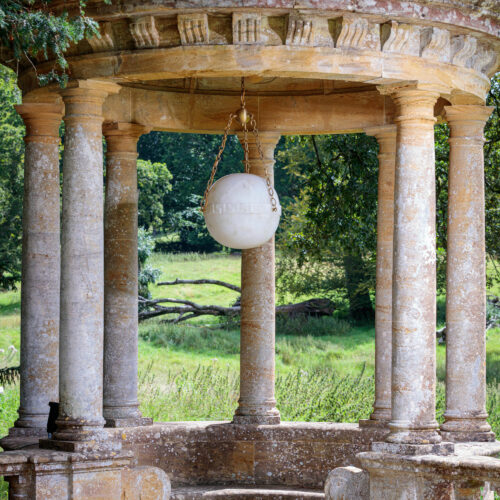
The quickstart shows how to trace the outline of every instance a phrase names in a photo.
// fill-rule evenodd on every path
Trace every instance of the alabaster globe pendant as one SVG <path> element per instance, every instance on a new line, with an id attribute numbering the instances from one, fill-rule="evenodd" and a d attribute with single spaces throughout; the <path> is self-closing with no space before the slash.
<path id="1" fill-rule="evenodd" d="M 277 194 L 273 191 L 273 195 L 276 201 L 276 210 L 273 209 L 265 178 L 248 173 L 235 173 L 223 177 L 213 184 L 208 194 L 204 214 L 205 220 L 209 233 L 216 241 L 225 246 L 237 249 L 247 249 L 257 247 L 270 240 L 278 227 L 281 211 Z"/>
<path id="2" fill-rule="evenodd" d="M 236 249 L 248 249 L 261 246 L 272 238 L 278 226 L 281 213 L 281 208 L 278 196 L 271 184 L 269 173 L 266 169 L 264 178 L 250 173 L 250 164 L 248 156 L 248 146 L 247 135 L 249 131 L 255 135 L 261 161 L 264 161 L 257 130 L 255 120 L 245 107 L 245 101 L 244 80 L 242 78 L 242 87 L 241 108 L 230 116 L 218 154 L 215 160 L 210 179 L 205 194 L 202 207 L 207 228 L 211 236 L 219 243 L 224 246 Z M 236 173 L 225 176 L 213 183 L 217 167 L 223 153 L 232 122 L 235 118 L 239 121 L 243 129 L 244 163 L 246 173 Z"/>

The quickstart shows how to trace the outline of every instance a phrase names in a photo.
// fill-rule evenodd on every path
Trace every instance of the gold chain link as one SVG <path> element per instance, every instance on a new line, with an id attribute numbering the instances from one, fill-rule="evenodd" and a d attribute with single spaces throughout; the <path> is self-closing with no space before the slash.
<path id="1" fill-rule="evenodd" d="M 244 76 L 241 80 L 241 98 L 240 96 L 241 108 L 237 112 L 230 115 L 219 150 L 213 165 L 210 177 L 204 195 L 201 206 L 202 211 L 205 212 L 206 208 L 208 194 L 213 184 L 218 165 L 220 161 L 225 148 L 229 132 L 233 121 L 238 115 L 246 118 L 241 123 L 243 127 L 244 169 L 246 173 L 250 173 L 251 166 L 249 159 L 248 131 L 248 121 L 246 115 L 250 118 L 249 122 L 251 127 L 251 130 L 254 135 L 260 159 L 264 165 L 267 190 L 270 197 L 272 209 L 273 213 L 277 211 L 277 201 L 275 197 L 275 192 L 271 180 L 268 168 L 264 158 L 264 154 L 261 145 L 256 122 L 254 115 L 250 113 L 246 114 L 245 97 L 246 93 L 245 89 Z"/>
<path id="2" fill-rule="evenodd" d="M 229 132 L 233 121 L 237 114 L 232 113 L 229 117 L 224 133 L 223 139 L 220 146 L 219 150 L 213 165 L 210 177 L 204 195 L 201 206 L 202 212 L 205 212 L 208 194 L 213 184 L 217 169 L 218 165 L 220 161 L 225 148 Z"/>
<path id="3" fill-rule="evenodd" d="M 250 123 L 253 133 L 255 137 L 257 147 L 259 155 L 265 170 L 265 177 L 268 193 L 270 197 L 271 204 L 273 213 L 277 211 L 277 201 L 274 195 L 275 191 L 272 184 L 267 164 L 264 158 L 264 154 L 261 145 L 257 126 L 256 121 L 253 114 L 250 114 Z"/>

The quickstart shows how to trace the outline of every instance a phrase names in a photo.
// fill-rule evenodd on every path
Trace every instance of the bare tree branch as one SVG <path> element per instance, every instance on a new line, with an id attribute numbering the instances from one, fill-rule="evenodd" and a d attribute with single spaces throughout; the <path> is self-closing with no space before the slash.
<path id="1" fill-rule="evenodd" d="M 177 279 L 173 281 L 160 282 L 156 284 L 159 286 L 167 285 L 188 284 L 210 284 L 222 286 L 230 289 L 239 293 L 241 293 L 241 288 L 235 285 L 225 282 L 218 280 L 205 279 L 191 280 L 185 280 Z"/>

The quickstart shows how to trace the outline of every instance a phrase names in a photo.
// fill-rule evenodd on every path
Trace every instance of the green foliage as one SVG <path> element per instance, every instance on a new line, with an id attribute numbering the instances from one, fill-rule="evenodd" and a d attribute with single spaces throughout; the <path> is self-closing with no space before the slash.
<path id="1" fill-rule="evenodd" d="M 46 73 L 37 75 L 41 84 L 46 84 L 54 80 L 63 85 L 67 82 L 67 72 L 68 64 L 64 55 L 71 44 L 75 44 L 82 40 L 99 34 L 99 28 L 97 23 L 85 15 L 84 9 L 86 4 L 85 0 L 80 0 L 78 14 L 70 17 L 66 11 L 56 15 L 48 11 L 50 0 L 40 1 L 36 7 L 34 0 L 3 0 L 0 5 L 0 41 L 2 46 L 8 50 L 12 57 L 10 62 L 13 68 L 16 63 L 28 61 L 32 66 L 38 61 L 53 60 L 53 67 Z M 111 0 L 105 0 L 109 4 Z"/>
<path id="2" fill-rule="evenodd" d="M 187 200 L 187 207 L 174 216 L 174 221 L 173 228 L 179 235 L 181 247 L 183 251 L 206 252 L 214 252 L 222 249 L 222 246 L 215 241 L 210 235 L 206 226 L 203 214 L 200 208 L 202 196 L 191 194 Z"/>
<path id="3" fill-rule="evenodd" d="M 138 259 L 139 265 L 138 288 L 138 295 L 144 298 L 151 299 L 151 294 L 149 290 L 149 285 L 157 280 L 161 272 L 147 263 L 148 258 L 151 256 L 155 245 L 154 239 L 150 232 L 147 231 L 143 228 L 139 228 L 138 233 Z"/>
<path id="4" fill-rule="evenodd" d="M 137 165 L 137 172 L 139 196 L 138 213 L 139 221 L 139 225 L 150 230 L 160 231 L 168 229 L 164 225 L 164 219 L 165 213 L 164 208 L 168 199 L 169 193 L 172 189 L 171 181 L 172 175 L 167 167 L 165 163 L 154 162 L 142 160 L 138 160 Z"/>
<path id="5" fill-rule="evenodd" d="M 284 149 L 279 152 L 278 159 L 295 179 L 300 193 L 286 209 L 278 242 L 284 257 L 278 264 L 278 290 L 280 294 L 298 296 L 312 293 L 314 289 L 322 296 L 328 283 L 338 283 L 342 272 L 345 280 L 344 288 L 352 311 L 353 299 L 362 301 L 363 309 L 367 312 L 369 293 L 374 290 L 375 277 L 377 189 L 378 163 L 376 158 L 377 148 L 375 139 L 360 133 L 342 136 L 304 137 L 287 137 Z M 500 73 L 493 78 L 487 103 L 495 108 L 485 128 L 485 164 L 486 248 L 491 264 L 489 268 L 489 286 L 500 282 L 500 268 L 495 264 L 500 256 L 500 188 Z M 437 225 L 437 266 L 438 290 L 444 291 L 446 283 L 446 250 L 449 150 L 449 129 L 445 123 L 435 127 Z M 357 259 L 358 264 L 350 267 L 359 270 L 351 280 L 345 258 L 351 261 Z M 323 276 L 314 276 L 315 262 L 324 267 Z"/>
<path id="6" fill-rule="evenodd" d="M 21 98 L 19 90 L 16 85 L 15 76 L 13 72 L 4 67 L 0 66 L 0 99 L 2 103 L 0 110 L 0 289 L 13 288 L 20 279 L 22 226 L 22 207 L 23 187 L 24 127 L 21 119 L 14 109 L 14 104 L 19 103 Z"/>

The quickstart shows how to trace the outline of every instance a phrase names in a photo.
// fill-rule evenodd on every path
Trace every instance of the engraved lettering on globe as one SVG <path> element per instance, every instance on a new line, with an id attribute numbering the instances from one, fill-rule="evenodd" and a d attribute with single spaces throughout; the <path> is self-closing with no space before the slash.
<path id="1" fill-rule="evenodd" d="M 209 233 L 219 243 L 230 248 L 241 249 L 255 248 L 267 242 L 274 234 L 278 226 L 281 213 L 281 208 L 277 194 L 273 189 L 273 195 L 277 203 L 277 210 L 273 212 L 270 195 L 265 179 L 256 175 L 244 173 L 229 174 L 215 182 L 208 193 L 204 216 Z"/>

